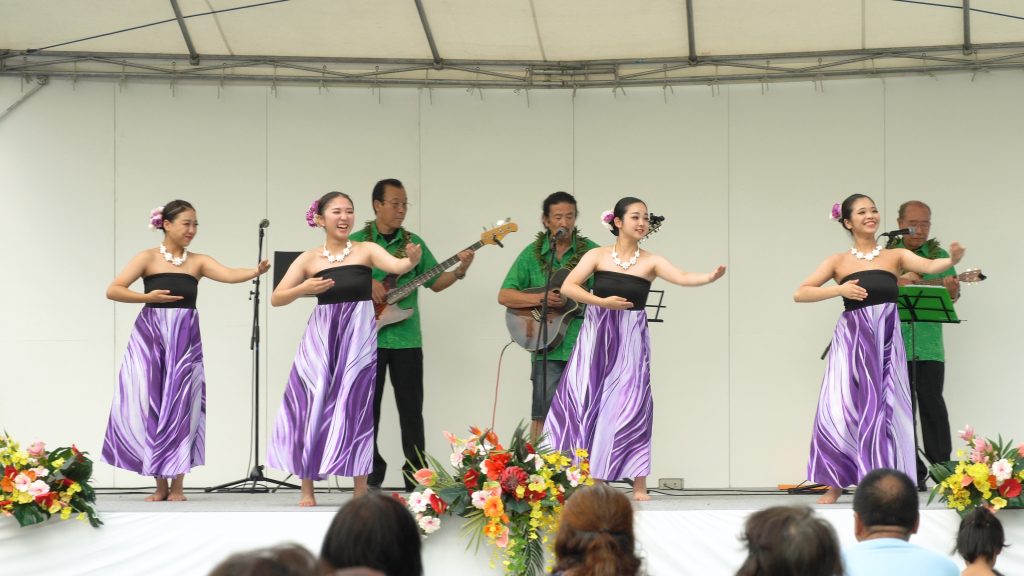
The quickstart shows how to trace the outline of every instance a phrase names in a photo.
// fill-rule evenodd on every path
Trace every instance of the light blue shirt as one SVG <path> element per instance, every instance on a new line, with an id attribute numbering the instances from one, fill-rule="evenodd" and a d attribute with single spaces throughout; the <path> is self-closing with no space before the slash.
<path id="1" fill-rule="evenodd" d="M 844 563 L 847 576 L 957 576 L 961 573 L 955 563 L 948 557 L 903 540 L 892 538 L 880 538 L 863 541 L 844 550 Z"/>

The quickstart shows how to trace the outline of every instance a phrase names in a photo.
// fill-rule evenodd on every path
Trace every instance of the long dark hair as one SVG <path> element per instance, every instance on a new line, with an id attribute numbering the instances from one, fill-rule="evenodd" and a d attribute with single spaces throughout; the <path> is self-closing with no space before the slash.
<path id="1" fill-rule="evenodd" d="M 164 223 L 171 222 L 182 213 L 187 210 L 191 210 L 195 211 L 194 207 L 188 201 L 177 199 L 175 199 L 164 205 L 161 216 Z"/>
<path id="2" fill-rule="evenodd" d="M 569 498 L 564 507 L 555 544 L 556 563 L 555 570 L 571 570 L 574 576 L 633 576 L 638 574 L 641 563 L 635 552 L 635 542 L 633 528 L 633 509 L 625 495 L 606 484 L 601 483 L 579 489 Z"/>
<path id="3" fill-rule="evenodd" d="M 847 197 L 841 204 L 841 214 L 839 220 L 840 225 L 852 236 L 852 230 L 845 227 L 845 222 L 851 219 L 853 204 L 860 199 L 865 198 L 874 203 L 873 199 L 866 195 L 857 193 L 859 194 L 853 194 Z"/>
<path id="4" fill-rule="evenodd" d="M 962 519 L 958 532 L 956 543 L 956 551 L 968 564 L 973 563 L 979 557 L 993 562 L 996 557 L 1007 545 L 1004 540 L 1005 536 L 1003 527 L 999 519 L 985 508 L 978 507 Z"/>

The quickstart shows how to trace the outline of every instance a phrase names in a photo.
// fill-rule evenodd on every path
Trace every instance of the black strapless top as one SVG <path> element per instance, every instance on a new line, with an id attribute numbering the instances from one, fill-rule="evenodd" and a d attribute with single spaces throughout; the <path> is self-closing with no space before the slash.
<path id="1" fill-rule="evenodd" d="M 183 273 L 159 273 L 143 277 L 144 289 L 146 293 L 155 290 L 169 290 L 171 295 L 184 297 L 180 300 L 167 303 L 147 303 L 144 307 L 155 308 L 196 308 L 196 303 L 198 288 L 198 279 L 191 275 Z"/>
<path id="2" fill-rule="evenodd" d="M 644 310 L 652 282 L 637 276 L 624 273 L 598 270 L 594 274 L 593 294 L 599 297 L 618 296 L 628 299 L 633 305 L 631 310 Z"/>
<path id="3" fill-rule="evenodd" d="M 372 268 L 362 265 L 344 265 L 328 268 L 317 272 L 315 276 L 334 280 L 334 285 L 324 293 L 317 295 L 317 304 L 334 304 L 338 303 L 371 300 L 372 296 Z"/>
<path id="4" fill-rule="evenodd" d="M 897 277 L 890 272 L 876 269 L 855 272 L 841 279 L 840 284 L 853 279 L 859 279 L 859 285 L 869 293 L 864 301 L 856 301 L 843 298 L 844 306 L 846 311 L 851 311 L 870 306 L 886 303 L 896 303 L 899 291 L 897 281 Z"/>

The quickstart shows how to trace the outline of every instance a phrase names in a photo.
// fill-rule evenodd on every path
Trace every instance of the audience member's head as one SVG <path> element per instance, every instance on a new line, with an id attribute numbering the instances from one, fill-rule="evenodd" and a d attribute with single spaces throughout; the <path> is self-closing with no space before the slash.
<path id="1" fill-rule="evenodd" d="M 354 499 L 340 509 L 333 520 L 324 539 L 320 557 L 322 568 L 333 569 L 362 567 L 377 570 L 388 576 L 422 576 L 421 539 L 416 522 L 404 505 L 395 498 L 378 493 L 371 493 Z"/>
<path id="2" fill-rule="evenodd" d="M 306 549 L 297 545 L 284 545 L 271 548 L 233 554 L 216 566 L 209 576 L 313 576 L 316 571 L 316 558 Z"/>
<path id="3" fill-rule="evenodd" d="M 897 538 L 906 540 L 917 531 L 919 519 L 919 504 L 916 486 L 906 474 L 896 470 L 885 468 L 880 468 L 868 473 L 858 485 L 854 496 L 853 505 L 855 516 L 855 533 L 858 541 L 876 538 Z"/>
<path id="4" fill-rule="evenodd" d="M 829 523 L 815 516 L 812 510 L 805 506 L 776 506 L 753 513 L 747 520 L 742 540 L 746 543 L 748 555 L 736 576 L 842 576 L 843 570 L 839 543 L 833 528 Z"/>
<path id="5" fill-rule="evenodd" d="M 969 565 L 979 560 L 993 567 L 997 557 L 1006 545 L 1004 538 L 1004 531 L 1001 523 L 995 515 L 984 508 L 974 508 L 971 513 L 962 518 L 957 537 L 956 546 L 956 551 L 965 561 Z"/>
<path id="6" fill-rule="evenodd" d="M 633 509 L 626 495 L 603 483 L 582 487 L 567 500 L 562 513 L 559 530 L 555 541 L 556 571 L 562 571 L 568 576 L 633 576 L 638 574 L 641 562 L 636 555 L 633 528 Z"/>

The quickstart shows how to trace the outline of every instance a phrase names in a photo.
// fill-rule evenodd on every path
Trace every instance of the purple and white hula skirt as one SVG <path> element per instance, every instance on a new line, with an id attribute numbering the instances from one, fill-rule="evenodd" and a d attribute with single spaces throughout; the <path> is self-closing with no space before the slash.
<path id="1" fill-rule="evenodd" d="M 329 475 L 354 477 L 368 474 L 372 471 L 374 446 L 373 402 L 376 373 L 377 338 L 373 304 L 367 300 L 329 304 L 319 304 L 314 308 L 294 361 L 268 450 L 268 465 L 306 479 L 320 480 Z"/>
<path id="2" fill-rule="evenodd" d="M 856 484 L 870 471 L 882 467 L 900 470 L 915 479 L 913 420 L 904 345 L 896 303 L 883 303 L 842 313 L 832 340 L 814 423 L 807 477 L 815 483 L 838 487 Z"/>
<path id="3" fill-rule="evenodd" d="M 584 447 L 589 453 L 591 474 L 594 478 L 611 481 L 648 475 L 650 471 L 653 416 L 653 404 L 650 383 L 650 346 L 646 312 L 642 310 L 610 310 L 595 306 L 588 306 L 577 342 L 555 394 L 545 425 L 548 443 L 556 450 L 569 451 Z"/>
<path id="4" fill-rule="evenodd" d="M 142 475 L 169 478 L 186 473 L 192 468 L 204 464 L 205 420 L 205 384 L 202 348 L 197 311 L 193 308 L 158 308 L 144 307 L 137 318 L 123 359 L 113 400 L 101 455 L 101 461 Z"/>

